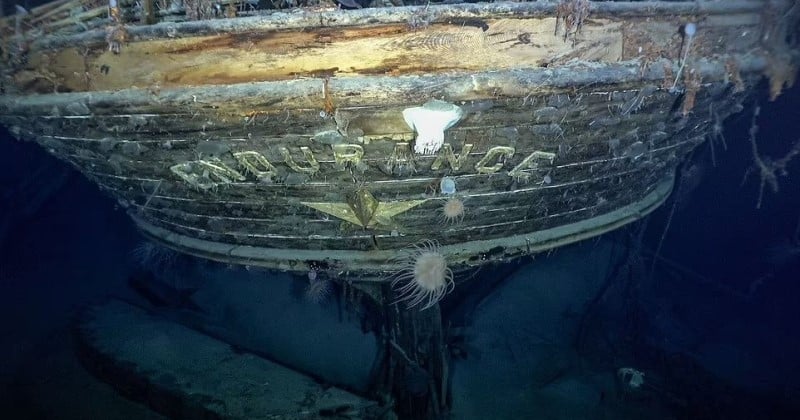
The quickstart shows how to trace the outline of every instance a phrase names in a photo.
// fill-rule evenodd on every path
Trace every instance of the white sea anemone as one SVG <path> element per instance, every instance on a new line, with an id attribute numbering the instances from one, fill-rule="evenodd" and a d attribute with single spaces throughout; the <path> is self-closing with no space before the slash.
<path id="1" fill-rule="evenodd" d="M 463 110 L 457 105 L 443 101 L 434 99 L 427 102 L 423 105 L 419 107 L 406 108 L 402 113 L 405 121 L 409 127 L 415 130 L 417 134 L 414 145 L 414 151 L 419 154 L 429 155 L 438 151 L 442 146 L 444 142 L 444 131 L 454 125 L 461 119 L 464 114 Z"/>
<path id="2" fill-rule="evenodd" d="M 432 307 L 455 287 L 452 271 L 448 268 L 445 258 L 441 253 L 439 244 L 435 241 L 428 240 L 412 246 L 398 261 L 400 269 L 396 274 L 392 282 L 392 287 L 398 294 L 396 302 L 406 302 L 407 308 L 412 308 L 422 304 L 422 310 Z"/>
<path id="3" fill-rule="evenodd" d="M 460 222 L 463 218 L 465 213 L 465 209 L 464 202 L 460 199 L 456 197 L 451 197 L 446 201 L 442 207 L 442 211 L 441 216 L 445 224 L 454 224 Z"/>
<path id="4" fill-rule="evenodd" d="M 304 291 L 304 296 L 305 300 L 311 303 L 320 304 L 326 301 L 332 293 L 333 288 L 332 281 L 315 276 L 309 275 L 309 282 Z M 315 273 L 313 270 L 308 273 Z"/>
<path id="5" fill-rule="evenodd" d="M 153 242 L 148 240 L 143 240 L 129 253 L 134 263 L 140 268 L 150 270 L 161 273 L 168 270 L 176 265 L 179 254 L 175 251 L 162 245 Z"/>

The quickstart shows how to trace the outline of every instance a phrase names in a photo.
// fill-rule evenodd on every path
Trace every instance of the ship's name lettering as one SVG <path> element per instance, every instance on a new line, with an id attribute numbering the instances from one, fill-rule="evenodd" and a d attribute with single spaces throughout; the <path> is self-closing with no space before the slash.
<path id="1" fill-rule="evenodd" d="M 219 158 L 207 158 L 183 162 L 172 166 L 170 170 L 181 179 L 197 188 L 205 190 L 233 182 L 242 182 L 253 178 L 261 182 L 273 182 L 279 175 L 279 170 L 265 155 L 257 151 L 241 151 L 232 153 L 238 168 L 233 167 Z M 437 153 L 429 168 L 433 171 L 440 171 L 448 168 L 455 173 L 473 172 L 479 174 L 492 174 L 500 172 L 516 154 L 515 148 L 508 146 L 495 146 L 488 149 L 485 154 L 470 166 L 470 154 L 474 148 L 474 144 L 465 144 L 460 153 L 456 154 L 450 144 L 445 143 Z M 282 163 L 292 171 L 310 176 L 317 174 L 321 166 L 310 147 L 301 146 L 298 152 L 293 153 L 286 147 L 277 148 L 277 153 L 282 159 Z M 521 181 L 528 181 L 540 169 L 552 166 L 555 156 L 553 152 L 533 151 L 506 172 L 507 175 Z M 359 144 L 337 144 L 331 146 L 333 155 L 333 163 L 337 169 L 343 170 L 349 167 L 355 168 L 364 167 L 364 147 Z M 409 143 L 399 141 L 386 159 L 378 164 L 383 172 L 402 174 L 402 170 L 394 171 L 409 165 L 413 166 L 414 161 Z"/>

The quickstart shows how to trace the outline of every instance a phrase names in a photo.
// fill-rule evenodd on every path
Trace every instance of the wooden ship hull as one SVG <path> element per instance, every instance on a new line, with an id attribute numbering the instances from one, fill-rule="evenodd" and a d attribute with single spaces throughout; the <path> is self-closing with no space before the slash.
<path id="1" fill-rule="evenodd" d="M 524 3 L 490 3 L 373 7 L 345 11 L 312 0 L 276 2 L 266 11 L 247 1 L 58 1 L 1 20 L 0 120 L 16 138 L 34 141 L 58 158 L 72 165 L 123 205 L 144 234 L 167 247 L 221 262 L 278 269 L 308 276 L 310 288 L 317 277 L 338 281 L 345 302 L 371 306 L 381 319 L 372 329 L 379 341 L 369 399 L 380 400 L 404 418 L 441 418 L 449 408 L 449 364 L 438 299 L 470 277 L 457 274 L 596 236 L 642 218 L 662 204 L 673 190 L 677 170 L 697 146 L 719 135 L 721 124 L 766 79 L 773 98 L 794 81 L 798 57 L 794 49 L 800 9 L 791 1 L 648 2 L 568 0 Z M 177 396 L 170 409 L 150 400 L 151 407 L 168 414 L 189 406 L 201 418 L 239 418 L 231 411 L 192 403 L 195 391 L 160 387 L 158 395 Z M 93 335 L 107 330 L 83 328 L 82 351 L 101 367 L 131 366 L 128 354 L 107 351 Z M 153 376 L 128 368 L 113 376 L 148 385 Z M 399 310 L 398 299 L 430 310 Z M 98 319 L 119 312 L 99 307 L 92 312 Z M 124 308 L 120 311 L 148 322 L 144 314 Z"/>
<path id="2" fill-rule="evenodd" d="M 675 2 L 556 2 L 461 4 L 343 10 L 322 7 L 255 12 L 247 3 L 228 3 L 218 14 L 204 3 L 184 1 L 187 10 L 147 6 L 137 11 L 124 1 L 69 15 L 71 2 L 60 1 L 3 20 L 3 93 L 0 97 L 0 121 L 18 138 L 36 141 L 54 156 L 71 164 L 120 202 L 147 236 L 180 251 L 224 262 L 357 278 L 388 279 L 397 269 L 397 252 L 419 243 L 437 243 L 450 269 L 456 272 L 545 250 L 604 233 L 645 216 L 665 201 L 672 189 L 676 167 L 732 113 L 765 75 L 775 96 L 792 80 L 797 59 L 787 43 L 798 17 L 788 1 Z"/>

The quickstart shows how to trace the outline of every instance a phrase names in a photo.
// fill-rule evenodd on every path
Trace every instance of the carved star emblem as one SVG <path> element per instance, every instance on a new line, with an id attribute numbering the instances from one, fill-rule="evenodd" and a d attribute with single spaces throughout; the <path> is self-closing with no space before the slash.
<path id="1" fill-rule="evenodd" d="M 383 227 L 391 227 L 393 216 L 404 212 L 425 202 L 426 200 L 416 200 L 385 202 L 379 202 L 366 188 L 361 188 L 346 196 L 346 202 L 340 203 L 314 202 L 300 202 L 304 205 L 364 228 Z"/>

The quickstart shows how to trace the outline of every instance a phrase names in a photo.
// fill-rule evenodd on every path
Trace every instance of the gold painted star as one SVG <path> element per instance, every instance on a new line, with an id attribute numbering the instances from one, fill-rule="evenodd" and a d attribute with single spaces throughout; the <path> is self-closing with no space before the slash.
<path id="1" fill-rule="evenodd" d="M 361 188 L 346 196 L 346 202 L 342 203 L 312 202 L 300 202 L 302 204 L 364 228 L 383 227 L 391 227 L 392 223 L 391 218 L 421 204 L 427 200 L 394 201 L 386 203 L 378 201 L 367 189 Z"/>

